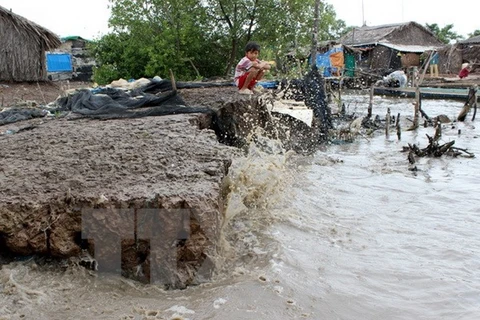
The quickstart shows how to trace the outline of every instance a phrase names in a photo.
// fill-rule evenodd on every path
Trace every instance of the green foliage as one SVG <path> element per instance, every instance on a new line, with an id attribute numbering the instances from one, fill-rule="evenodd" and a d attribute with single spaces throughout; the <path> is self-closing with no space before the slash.
<path id="1" fill-rule="evenodd" d="M 311 35 L 315 0 L 109 0 L 112 12 L 109 22 L 114 31 L 91 44 L 91 49 L 99 67 L 94 70 L 94 78 L 97 83 L 103 84 L 119 78 L 134 78 L 159 76 L 163 78 L 169 78 L 169 70 L 173 71 L 177 79 L 190 80 L 223 75 L 232 77 L 235 64 L 244 54 L 243 50 L 246 43 L 251 40 L 258 41 L 262 45 L 261 59 L 278 61 L 290 51 L 300 48 L 304 51 L 311 47 L 312 39 Z M 320 9 L 320 23 L 319 40 L 335 39 L 347 30 L 343 20 L 337 20 L 332 6 L 322 2 Z"/>
<path id="2" fill-rule="evenodd" d="M 104 85 L 110 83 L 114 80 L 121 78 L 121 77 L 120 73 L 116 70 L 115 66 L 108 64 L 103 64 L 98 67 L 94 67 L 93 72 L 94 76 L 94 80 L 97 84 L 102 85 Z"/>
<path id="3" fill-rule="evenodd" d="M 275 50 L 276 57 L 283 57 L 289 52 L 295 51 L 308 52 L 312 45 L 312 35 L 314 16 L 314 6 L 315 0 L 293 0 L 279 1 L 271 0 L 269 6 L 260 7 L 263 11 L 259 14 L 257 31 L 255 38 Z M 320 7 L 319 31 L 318 38 L 319 41 L 336 39 L 345 33 L 345 22 L 341 20 L 337 20 L 333 6 L 321 2 Z"/>
<path id="4" fill-rule="evenodd" d="M 463 36 L 462 36 L 458 34 L 454 31 L 453 30 L 454 25 L 452 24 L 448 24 L 442 28 L 439 27 L 437 23 L 431 24 L 426 23 L 428 24 L 425 25 L 427 29 L 428 29 L 441 41 L 446 44 L 447 44 L 456 40 L 463 39 Z"/>
<path id="5" fill-rule="evenodd" d="M 480 36 L 480 30 L 478 29 L 476 30 L 472 33 L 468 34 L 468 36 L 469 38 L 477 36 Z"/>

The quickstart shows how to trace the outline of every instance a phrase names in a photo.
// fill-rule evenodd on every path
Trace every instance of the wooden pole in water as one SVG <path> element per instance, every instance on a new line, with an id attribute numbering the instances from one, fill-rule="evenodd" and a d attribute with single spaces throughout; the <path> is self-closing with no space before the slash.
<path id="1" fill-rule="evenodd" d="M 373 100 L 374 92 L 374 86 L 372 85 L 370 89 L 370 100 L 368 108 L 368 113 L 367 117 L 370 118 L 372 115 Z"/>
<path id="2" fill-rule="evenodd" d="M 438 141 L 441 138 L 442 134 L 442 129 L 441 122 L 437 119 L 436 121 L 435 128 L 434 141 Z"/>
<path id="3" fill-rule="evenodd" d="M 420 91 L 419 87 L 416 88 L 415 97 L 416 97 L 414 115 L 414 120 L 413 125 L 414 129 L 417 129 L 419 126 L 419 112 L 421 104 L 421 100 Z"/>
<path id="4" fill-rule="evenodd" d="M 397 133 L 398 140 L 401 140 L 401 132 L 400 117 L 400 113 L 398 113 L 396 121 L 396 125 Z"/>
<path id="5" fill-rule="evenodd" d="M 391 115 L 390 108 L 387 108 L 386 121 L 385 119 L 386 123 L 385 130 L 386 138 L 389 138 L 389 128 L 391 119 Z"/>
<path id="6" fill-rule="evenodd" d="M 478 87 L 476 84 L 474 87 L 475 92 L 474 95 L 474 102 L 473 106 L 474 108 L 474 112 L 472 117 L 472 121 L 474 121 L 476 116 L 477 109 L 478 103 Z"/>
<path id="7" fill-rule="evenodd" d="M 464 121 L 466 117 L 472 106 L 474 107 L 476 106 L 477 92 L 476 87 L 473 87 L 469 89 L 469 91 L 468 96 L 463 108 L 457 118 L 458 121 Z"/>
<path id="8" fill-rule="evenodd" d="M 342 95 L 341 91 L 342 91 L 343 78 L 341 76 L 339 81 L 338 98 L 338 109 L 339 109 L 341 114 L 343 115 L 347 112 L 346 111 L 342 102 Z"/>

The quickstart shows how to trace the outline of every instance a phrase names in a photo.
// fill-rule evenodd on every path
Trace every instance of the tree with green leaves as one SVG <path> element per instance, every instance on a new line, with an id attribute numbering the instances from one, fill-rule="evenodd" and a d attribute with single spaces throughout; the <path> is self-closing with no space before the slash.
<path id="1" fill-rule="evenodd" d="M 473 33 L 468 34 L 469 39 L 470 38 L 473 37 L 480 36 L 480 30 L 479 29 L 475 30 Z"/>
<path id="2" fill-rule="evenodd" d="M 442 28 L 440 28 L 438 24 L 434 23 L 432 24 L 428 24 L 428 23 L 424 26 L 428 29 L 441 41 L 446 44 L 448 44 L 456 40 L 463 39 L 463 36 L 460 35 L 454 31 L 453 32 L 454 25 L 452 24 L 448 24 Z"/>
<path id="3" fill-rule="evenodd" d="M 187 80 L 216 76 L 231 76 L 234 66 L 244 53 L 243 48 L 250 39 L 259 42 L 262 47 L 262 59 L 273 59 L 280 57 L 293 48 L 309 47 L 311 43 L 314 0 L 110 0 L 112 12 L 109 22 L 113 32 L 94 42 L 91 48 L 99 67 L 95 71 L 95 80 L 101 84 L 120 77 L 128 78 L 151 77 L 157 75 L 167 78 L 171 69 L 177 78 Z M 321 2 L 319 40 L 335 39 L 345 28 L 345 22 L 337 20 L 332 6 Z"/>

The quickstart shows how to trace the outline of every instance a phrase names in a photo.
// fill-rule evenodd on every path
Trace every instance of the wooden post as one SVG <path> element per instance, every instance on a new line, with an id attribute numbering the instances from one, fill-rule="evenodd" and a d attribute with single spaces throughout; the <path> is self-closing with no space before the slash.
<path id="1" fill-rule="evenodd" d="M 475 92 L 474 95 L 474 102 L 473 106 L 474 108 L 474 112 L 472 117 L 472 121 L 474 121 L 476 116 L 477 109 L 478 103 L 478 87 L 476 84 L 474 87 Z"/>
<path id="2" fill-rule="evenodd" d="M 387 140 L 389 137 L 389 128 L 391 119 L 391 115 L 390 108 L 387 108 L 387 112 L 385 122 L 386 120 L 385 132 Z"/>
<path id="3" fill-rule="evenodd" d="M 467 100 L 464 105 L 464 106 L 461 111 L 457 118 L 458 121 L 464 121 L 466 117 L 472 106 L 476 108 L 477 91 L 475 86 L 471 88 L 470 87 L 468 95 Z"/>
<path id="4" fill-rule="evenodd" d="M 400 113 L 398 113 L 396 121 L 396 125 L 397 133 L 398 140 L 401 140 L 401 132 L 400 117 Z"/>
<path id="5" fill-rule="evenodd" d="M 442 129 L 441 122 L 437 119 L 439 118 L 437 118 L 434 137 L 434 141 L 438 141 L 441 138 L 442 134 Z"/>
<path id="6" fill-rule="evenodd" d="M 342 88 L 342 84 L 343 80 L 341 76 L 339 81 L 338 98 L 338 109 L 339 109 L 341 114 L 345 114 L 344 104 L 343 106 L 342 102 L 342 93 L 341 95 Z"/>
<path id="7" fill-rule="evenodd" d="M 368 108 L 368 113 L 367 117 L 370 118 L 372 115 L 373 100 L 374 92 L 374 86 L 372 85 L 370 89 L 370 100 Z"/>
<path id="8" fill-rule="evenodd" d="M 419 124 L 419 113 L 421 102 L 420 91 L 419 87 L 416 88 L 415 97 L 416 97 L 414 115 L 414 121 L 413 123 L 414 129 L 418 128 Z"/>

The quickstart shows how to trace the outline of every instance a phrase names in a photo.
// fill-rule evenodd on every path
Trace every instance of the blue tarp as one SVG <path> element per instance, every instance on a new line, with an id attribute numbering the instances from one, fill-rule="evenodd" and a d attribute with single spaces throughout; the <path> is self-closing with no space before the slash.
<path id="1" fill-rule="evenodd" d="M 323 76 L 328 77 L 332 76 L 332 71 L 336 71 L 337 68 L 332 67 L 330 57 L 330 55 L 334 54 L 334 53 L 343 51 L 343 49 L 341 48 L 334 48 L 322 54 L 317 53 L 316 60 L 317 67 L 319 70 L 323 70 Z"/>
<path id="2" fill-rule="evenodd" d="M 46 55 L 47 59 L 47 72 L 70 72 L 73 70 L 72 66 L 71 55 L 67 53 L 55 54 L 51 53 L 47 53 Z"/>

